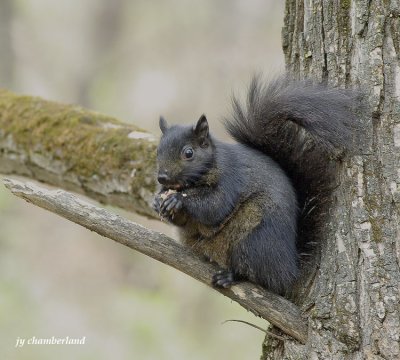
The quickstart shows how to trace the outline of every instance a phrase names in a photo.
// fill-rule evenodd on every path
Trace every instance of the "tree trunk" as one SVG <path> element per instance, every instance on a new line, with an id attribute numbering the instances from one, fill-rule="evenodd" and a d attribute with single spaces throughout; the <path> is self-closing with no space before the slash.
<path id="1" fill-rule="evenodd" d="M 283 33 L 283 46 L 287 68 L 298 78 L 308 77 L 342 87 L 359 87 L 365 92 L 371 108 L 363 122 L 367 140 L 363 143 L 362 156 L 357 156 L 350 160 L 342 167 L 338 180 L 340 185 L 333 195 L 330 216 L 325 238 L 321 240 L 320 261 L 312 277 L 308 278 L 306 289 L 301 295 L 300 304 L 309 324 L 308 341 L 304 346 L 289 340 L 284 342 L 267 338 L 264 347 L 263 359 L 400 359 L 399 341 L 400 321 L 399 292 L 400 268 L 400 115 L 400 6 L 398 0 L 287 0 Z"/>

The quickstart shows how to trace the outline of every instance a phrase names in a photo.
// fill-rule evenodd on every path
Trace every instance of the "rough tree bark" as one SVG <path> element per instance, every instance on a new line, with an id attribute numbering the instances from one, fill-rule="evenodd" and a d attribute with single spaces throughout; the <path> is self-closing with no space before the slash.
<path id="1" fill-rule="evenodd" d="M 289 341 L 265 340 L 263 359 L 399 359 L 400 303 L 399 291 L 400 269 L 400 63 L 400 6 L 398 1 L 368 0 L 287 0 L 283 33 L 283 46 L 287 68 L 298 78 L 308 77 L 342 87 L 360 87 L 366 94 L 371 106 L 370 117 L 363 120 L 367 138 L 363 145 L 362 154 L 348 161 L 343 167 L 338 180 L 340 185 L 332 198 L 331 215 L 321 247 L 321 258 L 317 269 L 309 279 L 300 300 L 303 311 L 308 320 L 309 327 L 308 342 L 304 345 Z"/>

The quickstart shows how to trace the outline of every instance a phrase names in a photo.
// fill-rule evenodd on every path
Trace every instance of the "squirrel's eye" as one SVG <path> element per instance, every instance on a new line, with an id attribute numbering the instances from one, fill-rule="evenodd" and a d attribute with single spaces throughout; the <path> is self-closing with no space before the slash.
<path id="1" fill-rule="evenodd" d="M 185 147 L 182 151 L 182 157 L 184 160 L 188 160 L 192 158 L 193 158 L 194 154 L 194 152 L 193 148 L 189 147 Z"/>

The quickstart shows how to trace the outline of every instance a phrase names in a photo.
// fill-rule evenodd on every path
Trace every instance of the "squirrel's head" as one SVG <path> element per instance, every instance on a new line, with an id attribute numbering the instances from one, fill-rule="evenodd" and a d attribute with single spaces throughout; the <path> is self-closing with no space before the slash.
<path id="1" fill-rule="evenodd" d="M 158 181 L 166 188 L 178 190 L 190 187 L 195 186 L 212 167 L 214 159 L 214 148 L 212 140 L 210 136 L 208 122 L 203 114 L 194 126 L 181 126 L 177 125 L 169 126 L 164 118 L 160 117 L 159 125 L 162 132 L 162 136 L 157 151 L 158 173 Z"/>

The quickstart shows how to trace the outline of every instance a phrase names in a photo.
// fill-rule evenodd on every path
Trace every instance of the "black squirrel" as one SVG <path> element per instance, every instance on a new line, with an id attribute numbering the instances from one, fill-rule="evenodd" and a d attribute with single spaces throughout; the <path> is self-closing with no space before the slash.
<path id="1" fill-rule="evenodd" d="M 353 91 L 331 88 L 306 81 L 292 81 L 286 74 L 265 85 L 258 77 L 254 77 L 249 88 L 247 103 L 245 107 L 234 97 L 232 115 L 225 120 L 225 127 L 237 143 L 224 143 L 211 136 L 207 119 L 203 114 L 194 126 L 169 126 L 164 118 L 160 118 L 160 127 L 162 134 L 157 153 L 158 169 L 158 181 L 162 186 L 155 199 L 154 208 L 161 216 L 179 227 L 182 241 L 199 254 L 216 263 L 223 269 L 213 276 L 212 282 L 214 286 L 227 287 L 242 279 L 247 279 L 279 294 L 288 293 L 299 274 L 299 253 L 318 237 L 318 224 L 323 218 L 324 207 L 333 186 L 337 162 L 354 147 L 355 114 L 352 110 L 354 100 Z"/>

